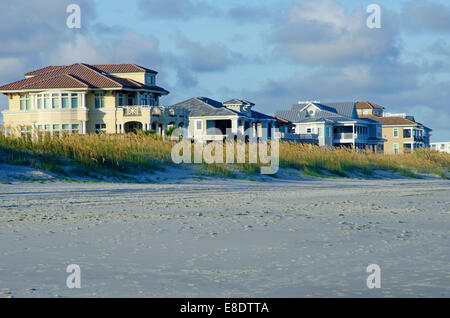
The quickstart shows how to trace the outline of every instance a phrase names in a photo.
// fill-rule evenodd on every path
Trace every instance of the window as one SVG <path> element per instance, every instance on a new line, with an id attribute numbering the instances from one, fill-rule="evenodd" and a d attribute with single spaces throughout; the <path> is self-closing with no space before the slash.
<path id="1" fill-rule="evenodd" d="M 79 124 L 72 124 L 72 134 L 79 133 Z"/>
<path id="2" fill-rule="evenodd" d="M 127 98 L 128 104 L 129 105 L 133 105 L 134 103 L 134 99 L 132 94 L 129 94 Z"/>
<path id="3" fill-rule="evenodd" d="M 76 93 L 72 93 L 71 96 L 71 104 L 72 108 L 78 108 L 78 94 Z"/>
<path id="4" fill-rule="evenodd" d="M 399 152 L 399 145 L 398 143 L 394 143 L 393 146 L 394 154 L 398 154 Z"/>
<path id="5" fill-rule="evenodd" d="M 311 128 L 307 128 L 307 134 L 311 134 L 312 133 L 312 129 Z"/>
<path id="6" fill-rule="evenodd" d="M 411 129 L 403 129 L 403 138 L 411 138 Z"/>
<path id="7" fill-rule="evenodd" d="M 202 126 L 202 120 L 197 120 L 196 123 L 196 128 L 197 130 L 201 130 L 203 129 Z"/>
<path id="8" fill-rule="evenodd" d="M 24 137 L 30 137 L 32 132 L 32 127 L 28 126 L 22 126 L 21 129 L 21 136 Z"/>
<path id="9" fill-rule="evenodd" d="M 118 98 L 118 105 L 120 106 L 124 106 L 124 95 L 125 94 L 119 93 Z"/>
<path id="10" fill-rule="evenodd" d="M 55 131 L 59 131 L 60 129 L 60 125 L 58 124 L 54 124 L 52 128 L 54 132 Z"/>
<path id="11" fill-rule="evenodd" d="M 70 125 L 68 124 L 62 124 L 62 130 L 65 131 L 69 131 L 70 127 Z"/>
<path id="12" fill-rule="evenodd" d="M 40 94 L 37 97 L 37 107 L 38 109 L 42 109 L 43 101 L 42 102 L 43 96 L 44 95 Z"/>
<path id="13" fill-rule="evenodd" d="M 49 94 L 44 94 L 44 108 L 46 109 L 50 109 L 51 107 L 51 95 Z"/>
<path id="14" fill-rule="evenodd" d="M 321 134 L 321 128 L 317 128 L 317 132 L 319 136 L 323 136 Z"/>
<path id="15" fill-rule="evenodd" d="M 106 124 L 96 124 L 95 127 L 95 131 L 97 134 L 106 133 Z"/>
<path id="16" fill-rule="evenodd" d="M 155 83 L 155 76 L 152 74 L 146 74 L 145 80 L 147 85 L 154 85 Z"/>
<path id="17" fill-rule="evenodd" d="M 398 137 L 399 136 L 399 132 L 398 128 L 394 128 L 393 131 L 393 135 L 394 137 Z"/>
<path id="18" fill-rule="evenodd" d="M 52 108 L 59 108 L 59 94 L 52 94 Z"/>
<path id="19" fill-rule="evenodd" d="M 143 94 L 145 95 L 142 95 L 142 105 L 149 105 L 148 95 L 147 94 Z"/>
<path id="20" fill-rule="evenodd" d="M 30 110 L 31 108 L 31 99 L 30 95 L 20 95 L 20 110 Z"/>
<path id="21" fill-rule="evenodd" d="M 46 132 L 50 132 L 51 128 L 51 125 L 45 125 L 44 128 Z"/>
<path id="22" fill-rule="evenodd" d="M 104 108 L 105 106 L 105 94 L 102 92 L 98 92 L 100 93 L 95 93 L 95 108 L 99 109 L 100 108 Z"/>
<path id="23" fill-rule="evenodd" d="M 326 130 L 326 135 L 327 137 L 331 137 L 331 131 L 330 127 L 327 127 Z"/>
<path id="24" fill-rule="evenodd" d="M 62 108 L 65 109 L 69 107 L 69 94 L 67 93 L 62 93 Z"/>
<path id="25" fill-rule="evenodd" d="M 26 96 L 24 95 L 20 95 L 20 110 L 25 110 L 26 108 Z"/>

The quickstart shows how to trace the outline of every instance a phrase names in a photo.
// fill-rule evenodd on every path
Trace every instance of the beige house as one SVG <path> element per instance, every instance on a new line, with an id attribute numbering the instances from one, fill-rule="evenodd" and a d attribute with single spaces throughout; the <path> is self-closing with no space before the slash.
<path id="1" fill-rule="evenodd" d="M 9 109 L 3 112 L 5 134 L 33 134 L 39 131 L 49 132 L 53 134 L 61 132 L 85 134 L 94 133 L 126 133 L 141 129 L 147 131 L 155 131 L 160 134 L 170 126 L 182 126 L 187 124 L 189 114 L 186 110 L 173 107 L 159 107 L 160 97 L 170 93 L 156 84 L 156 78 L 157 72 L 134 64 L 113 64 L 91 65 L 80 63 L 66 66 L 50 66 L 25 74 L 25 79 L 0 86 L 0 92 L 7 96 L 9 100 Z"/>
<path id="2" fill-rule="evenodd" d="M 384 147 L 384 154 L 396 154 L 411 153 L 418 148 L 430 148 L 430 133 L 432 130 L 422 124 L 415 121 L 414 117 L 403 114 L 395 114 L 391 115 L 383 113 L 384 107 L 368 102 L 357 102 L 357 111 L 360 118 L 366 118 L 375 120 L 383 123 L 382 130 L 382 135 L 385 140 Z"/>

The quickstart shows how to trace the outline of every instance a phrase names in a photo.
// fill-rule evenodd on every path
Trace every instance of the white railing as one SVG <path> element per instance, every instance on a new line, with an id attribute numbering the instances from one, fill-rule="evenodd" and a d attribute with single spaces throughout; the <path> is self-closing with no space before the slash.
<path id="1" fill-rule="evenodd" d="M 131 117 L 142 116 L 142 108 L 139 106 L 126 106 L 128 107 L 123 107 L 123 116 L 127 117 Z"/>
<path id="2" fill-rule="evenodd" d="M 318 140 L 318 134 L 304 134 L 286 133 L 280 133 L 280 137 L 283 139 L 290 140 Z"/>
<path id="3" fill-rule="evenodd" d="M 145 110 L 149 110 L 151 116 L 158 116 L 177 117 L 181 117 L 185 118 L 189 116 L 189 112 L 187 109 L 179 107 L 161 106 L 136 105 L 135 105 L 129 106 L 118 106 L 123 109 L 123 116 L 128 117 L 138 117 L 142 116 Z"/>
<path id="4" fill-rule="evenodd" d="M 345 133 L 335 133 L 334 135 L 334 139 L 340 139 L 338 140 L 347 139 L 353 139 L 357 137 L 357 134 L 351 132 L 347 132 Z"/>

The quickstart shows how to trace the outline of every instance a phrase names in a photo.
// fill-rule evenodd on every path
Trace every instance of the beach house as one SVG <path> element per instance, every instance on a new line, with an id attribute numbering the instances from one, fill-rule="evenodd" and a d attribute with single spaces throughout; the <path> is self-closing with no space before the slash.
<path id="1" fill-rule="evenodd" d="M 9 101 L 9 109 L 3 112 L 5 130 L 5 134 L 33 134 L 40 131 L 56 134 L 61 132 L 82 134 L 91 133 L 126 133 L 138 130 L 155 131 L 160 134 L 170 126 L 182 126 L 187 124 L 188 114 L 186 110 L 173 107 L 160 107 L 160 97 L 170 94 L 167 90 L 156 85 L 157 71 L 134 64 L 110 64 L 92 65 L 80 63 L 70 65 L 56 66 L 49 66 L 27 73 L 24 79 L 0 86 L 0 92 L 7 96 Z"/>
<path id="2" fill-rule="evenodd" d="M 359 118 L 366 119 L 375 120 L 382 123 L 382 135 L 385 140 L 384 151 L 385 154 L 394 154 L 411 153 L 418 148 L 429 148 L 430 146 L 431 129 L 424 125 L 418 122 L 416 122 L 414 117 L 403 114 L 392 114 L 384 112 L 384 107 L 368 102 L 357 102 L 356 104 Z"/>
<path id="3" fill-rule="evenodd" d="M 282 125 L 273 117 L 254 110 L 255 104 L 246 100 L 232 99 L 223 103 L 206 97 L 195 97 L 173 105 L 172 107 L 186 109 L 189 113 L 189 124 L 187 128 L 187 138 L 196 140 L 200 142 L 210 140 L 217 140 L 225 138 L 228 130 L 233 134 L 240 134 L 244 135 L 246 132 L 250 132 L 246 137 L 261 138 L 272 138 L 272 130 L 278 125 Z"/>
<path id="4" fill-rule="evenodd" d="M 276 112 L 276 116 L 291 121 L 295 126 L 295 134 L 313 134 L 317 135 L 319 146 L 349 147 L 356 149 L 365 149 L 369 148 L 374 151 L 383 151 L 384 143 L 382 136 L 382 123 L 373 119 L 365 118 L 359 118 L 358 115 L 355 102 L 341 102 L 323 103 L 319 101 L 301 101 L 292 106 L 290 110 L 280 110 Z"/>
<path id="5" fill-rule="evenodd" d="M 431 143 L 431 149 L 437 151 L 445 153 L 449 153 L 450 155 L 450 142 L 435 142 Z"/>

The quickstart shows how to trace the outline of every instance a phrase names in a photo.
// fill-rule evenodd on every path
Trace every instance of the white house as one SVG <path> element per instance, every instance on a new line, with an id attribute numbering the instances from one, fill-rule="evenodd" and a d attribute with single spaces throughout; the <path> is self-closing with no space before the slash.
<path id="1" fill-rule="evenodd" d="M 186 137 L 200 141 L 225 138 L 228 128 L 234 134 L 244 134 L 248 129 L 251 133 L 249 137 L 262 138 L 272 138 L 272 129 L 276 128 L 276 118 L 253 110 L 255 104 L 245 100 L 233 99 L 223 103 L 206 97 L 195 97 L 172 106 L 183 108 L 189 111 L 189 123 Z"/>
<path id="2" fill-rule="evenodd" d="M 437 151 L 441 152 L 448 153 L 450 154 L 450 142 L 435 142 L 431 143 L 431 149 Z"/>
<path id="3" fill-rule="evenodd" d="M 356 110 L 356 103 L 352 102 L 336 103 L 322 103 L 316 101 L 312 102 L 300 102 L 292 106 L 291 110 L 281 110 L 276 112 L 276 116 L 287 119 L 295 124 L 295 134 L 318 134 L 318 146 L 346 146 L 361 149 L 365 149 L 368 147 L 375 151 L 382 151 L 384 142 L 382 135 L 382 123 L 371 119 L 363 119 L 359 118 Z"/>

